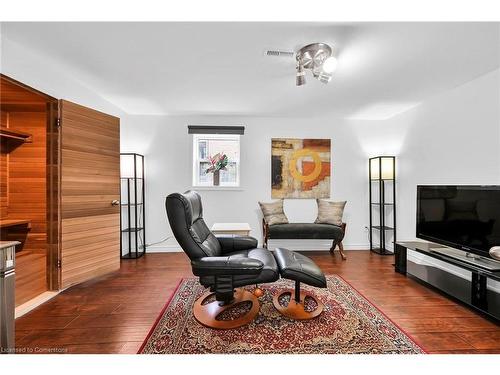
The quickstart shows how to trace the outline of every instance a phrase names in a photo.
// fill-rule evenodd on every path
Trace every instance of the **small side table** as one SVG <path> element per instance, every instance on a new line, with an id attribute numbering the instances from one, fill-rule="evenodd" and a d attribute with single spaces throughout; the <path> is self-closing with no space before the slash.
<path id="1" fill-rule="evenodd" d="M 232 234 L 244 236 L 248 236 L 250 234 L 251 228 L 248 223 L 213 223 L 211 230 L 214 234 Z"/>

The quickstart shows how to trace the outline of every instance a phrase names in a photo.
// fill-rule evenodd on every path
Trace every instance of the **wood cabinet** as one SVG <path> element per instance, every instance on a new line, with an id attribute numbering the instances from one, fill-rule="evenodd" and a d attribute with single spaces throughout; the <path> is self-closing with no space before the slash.
<path id="1" fill-rule="evenodd" d="M 120 199 L 120 181 L 119 118 L 64 100 L 56 99 L 1 74 L 0 79 L 0 137 L 1 141 L 0 192 L 0 227 L 2 240 L 16 240 L 22 242 L 16 255 L 18 266 L 16 270 L 16 305 L 21 304 L 46 290 L 59 290 L 118 269 L 120 265 L 119 247 L 120 235 L 120 225 L 119 206 L 113 205 L 113 201 Z"/>

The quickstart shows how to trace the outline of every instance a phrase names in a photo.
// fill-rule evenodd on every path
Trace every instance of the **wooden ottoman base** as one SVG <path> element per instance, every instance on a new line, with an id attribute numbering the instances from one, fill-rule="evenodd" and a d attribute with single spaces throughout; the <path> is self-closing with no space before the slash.
<path id="1" fill-rule="evenodd" d="M 273 297 L 273 303 L 276 309 L 283 315 L 291 319 L 306 320 L 315 318 L 323 312 L 324 306 L 315 296 L 308 292 L 300 290 L 300 283 L 296 282 L 296 286 L 295 290 L 286 290 L 278 294 Z M 306 297 L 311 298 L 314 300 L 317 306 L 313 311 L 306 311 L 304 305 Z M 290 300 L 287 306 L 281 305 L 279 301 L 281 297 L 286 294 L 290 294 Z"/>

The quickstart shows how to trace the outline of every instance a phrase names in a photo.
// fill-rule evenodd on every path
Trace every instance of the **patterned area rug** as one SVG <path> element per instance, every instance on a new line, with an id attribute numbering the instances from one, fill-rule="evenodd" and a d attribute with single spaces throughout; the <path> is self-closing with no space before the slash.
<path id="1" fill-rule="evenodd" d="M 194 302 L 205 290 L 195 278 L 183 279 L 149 334 L 139 352 L 146 354 L 186 354 L 209 353 L 251 353 L 255 354 L 276 353 L 303 354 L 348 354 L 352 353 L 381 354 L 417 354 L 425 352 L 417 344 L 373 305 L 341 278 L 330 274 L 327 278 L 327 289 L 322 289 L 309 287 L 304 284 L 303 289 L 312 291 L 324 303 L 324 311 L 319 317 L 306 321 L 295 321 L 279 315 L 272 302 L 272 296 L 282 290 L 288 288 L 293 288 L 292 282 L 282 279 L 275 283 L 260 285 L 265 294 L 260 298 L 261 307 L 259 315 L 252 323 L 236 329 L 228 330 L 217 330 L 204 327 L 193 318 L 192 309 Z"/>

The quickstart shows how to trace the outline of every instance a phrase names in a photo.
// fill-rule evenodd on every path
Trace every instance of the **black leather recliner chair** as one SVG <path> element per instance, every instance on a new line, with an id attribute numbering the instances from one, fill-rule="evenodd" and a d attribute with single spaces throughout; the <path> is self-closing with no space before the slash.
<path id="1" fill-rule="evenodd" d="M 215 236 L 209 229 L 203 219 L 203 213 L 200 195 L 192 190 L 183 194 L 177 193 L 170 194 L 166 199 L 166 209 L 170 225 L 177 241 L 190 259 L 194 275 L 199 276 L 200 283 L 204 286 L 210 288 L 209 292 L 200 297 L 195 304 L 194 311 L 195 318 L 204 325 L 215 328 L 234 328 L 245 324 L 253 319 L 259 310 L 259 302 L 253 294 L 244 290 L 239 290 L 235 292 L 235 288 L 243 286 L 277 281 L 280 277 L 278 267 L 274 257 L 269 250 L 257 247 L 257 241 L 254 237 L 227 235 Z M 216 319 L 229 306 L 246 301 L 252 302 L 252 307 L 245 316 L 237 319 L 226 321 Z M 215 294 L 216 303 L 204 303 L 211 294 Z"/>

